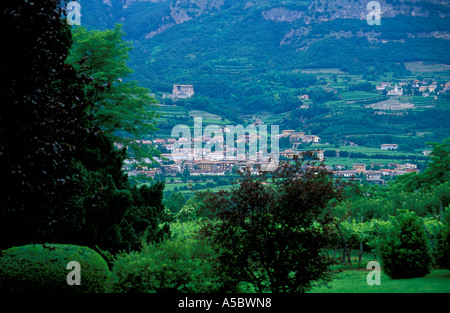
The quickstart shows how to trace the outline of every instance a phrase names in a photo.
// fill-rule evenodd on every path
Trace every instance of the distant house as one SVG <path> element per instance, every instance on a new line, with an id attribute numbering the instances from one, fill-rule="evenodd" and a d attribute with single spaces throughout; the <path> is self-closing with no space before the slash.
<path id="1" fill-rule="evenodd" d="M 307 143 L 309 142 L 318 143 L 320 139 L 321 138 L 315 135 L 306 135 L 302 137 L 302 141 Z"/>
<path id="2" fill-rule="evenodd" d="M 290 141 L 292 142 L 296 142 L 300 140 L 304 137 L 305 133 L 303 132 L 294 132 L 290 134 Z"/>
<path id="3" fill-rule="evenodd" d="M 164 145 L 165 144 L 165 140 L 163 139 L 155 139 L 154 142 L 155 144 L 160 145 Z"/>
<path id="4" fill-rule="evenodd" d="M 382 175 L 386 176 L 388 175 L 392 175 L 390 174 L 394 171 L 391 169 L 381 169 L 380 171 Z"/>
<path id="5" fill-rule="evenodd" d="M 391 90 L 390 89 L 387 93 L 387 95 L 395 96 L 399 96 L 403 94 L 403 90 L 402 88 L 398 88 L 397 84 L 396 86 L 395 84 L 395 88 Z"/>
<path id="6" fill-rule="evenodd" d="M 391 87 L 391 83 L 389 82 L 381 82 L 380 85 L 384 87 Z"/>
<path id="7" fill-rule="evenodd" d="M 398 144 L 382 144 L 381 147 L 381 149 L 386 150 L 394 150 L 398 149 Z"/>
<path id="8" fill-rule="evenodd" d="M 295 130 L 282 130 L 282 133 L 283 137 L 287 137 L 291 135 L 293 133 L 295 133 Z"/>
<path id="9" fill-rule="evenodd" d="M 280 156 L 281 156 L 292 159 L 293 158 L 295 157 L 293 156 L 299 156 L 300 153 L 292 150 L 293 149 L 290 149 L 280 152 Z"/>
<path id="10" fill-rule="evenodd" d="M 344 177 L 352 177 L 357 175 L 356 171 L 352 170 L 340 170 L 338 171 L 333 171 L 333 173 L 335 176 Z"/>
<path id="11" fill-rule="evenodd" d="M 137 140 L 134 142 L 138 143 L 143 144 L 152 144 L 152 141 L 150 140 Z"/>
<path id="12" fill-rule="evenodd" d="M 194 94 L 194 92 L 193 85 L 181 85 L 175 84 L 174 83 L 173 88 L 172 96 L 176 98 L 189 98 L 193 96 Z"/>
<path id="13" fill-rule="evenodd" d="M 364 176 L 369 179 L 380 179 L 381 175 L 381 171 L 364 171 Z"/>
<path id="14" fill-rule="evenodd" d="M 366 167 L 366 165 L 365 164 L 357 163 L 355 164 L 353 164 L 353 170 L 355 170 L 357 172 L 361 172 L 365 171 Z"/>
<path id="15" fill-rule="evenodd" d="M 324 161 L 325 157 L 324 159 L 324 150 L 318 150 L 314 151 L 316 152 L 317 159 L 320 161 Z"/>
<path id="16" fill-rule="evenodd" d="M 429 155 L 432 151 L 433 150 L 425 150 L 422 152 L 424 156 L 425 156 Z"/>
<path id="17" fill-rule="evenodd" d="M 408 170 L 406 171 L 410 170 L 414 170 L 417 169 L 417 165 L 416 164 L 408 163 L 404 163 L 403 165 L 403 169 Z"/>
<path id="18" fill-rule="evenodd" d="M 431 85 L 427 86 L 420 86 L 419 89 L 420 92 L 434 92 L 436 90 L 437 86 L 438 85 Z"/>
<path id="19" fill-rule="evenodd" d="M 302 100 L 309 100 L 309 95 L 301 95 L 300 98 Z"/>
<path id="20" fill-rule="evenodd" d="M 450 82 L 446 82 L 444 86 L 444 91 L 450 90 Z"/>

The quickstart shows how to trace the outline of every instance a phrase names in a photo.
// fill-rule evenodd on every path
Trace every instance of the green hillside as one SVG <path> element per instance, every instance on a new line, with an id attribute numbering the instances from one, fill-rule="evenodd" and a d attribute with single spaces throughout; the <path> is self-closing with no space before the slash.
<path id="1" fill-rule="evenodd" d="M 335 68 L 347 73 L 376 77 L 387 72 L 406 75 L 405 62 L 421 61 L 450 63 L 450 41 L 429 36 L 417 37 L 417 33 L 448 31 L 448 17 L 449 7 L 425 2 L 419 3 L 429 15 L 428 17 L 404 15 L 383 18 L 381 25 L 370 26 L 364 19 L 341 18 L 340 7 L 349 5 L 349 1 L 331 1 L 321 14 L 313 10 L 317 1 L 235 1 L 229 0 L 223 1 L 166 1 L 154 2 L 128 1 L 129 5 L 125 7 L 117 0 L 110 0 L 111 6 L 96 0 L 92 1 L 81 1 L 83 8 L 84 26 L 99 28 L 111 27 L 114 23 L 122 23 L 128 39 L 133 42 L 134 49 L 130 54 L 129 64 L 135 71 L 133 78 L 156 92 L 171 92 L 173 82 L 194 84 L 196 93 L 208 97 L 219 106 L 225 101 L 241 113 L 252 113 L 256 110 L 266 110 L 277 113 L 294 109 L 299 103 L 289 95 L 300 95 L 301 89 L 315 84 L 315 78 L 301 73 L 298 69 Z M 288 21 L 279 21 L 279 14 L 285 14 Z M 178 14 L 185 19 L 174 20 L 174 11 Z M 399 1 L 387 1 L 388 5 L 397 6 Z M 302 18 L 295 17 L 302 12 Z"/>
<path id="2" fill-rule="evenodd" d="M 204 122 L 225 125 L 229 122 L 245 124 L 253 122 L 256 115 L 266 123 L 280 125 L 280 129 L 296 129 L 319 135 L 324 142 L 336 143 L 340 140 L 371 142 L 374 147 L 382 142 L 381 136 L 388 135 L 396 142 L 406 142 L 410 150 L 422 148 L 427 141 L 442 140 L 450 130 L 447 120 L 440 111 L 450 108 L 448 98 L 435 100 L 431 97 L 411 96 L 401 100 L 415 104 L 414 110 L 404 110 L 397 114 L 375 115 L 375 110 L 366 106 L 389 99 L 385 95 L 375 92 L 375 86 L 381 81 L 413 80 L 419 75 L 426 77 L 448 77 L 447 73 L 432 64 L 450 64 L 450 41 L 442 39 L 448 29 L 450 12 L 449 7 L 425 1 L 413 4 L 402 1 L 381 1 L 382 6 L 389 6 L 390 10 L 382 19 L 381 25 L 370 25 L 359 15 L 367 12 L 363 3 L 340 0 L 323 2 L 315 1 L 214 1 L 144 1 L 80 1 L 83 7 L 83 26 L 90 28 L 110 28 L 116 23 L 122 23 L 127 39 L 135 47 L 129 54 L 129 66 L 135 71 L 131 78 L 151 89 L 162 104 L 176 105 L 162 107 L 163 115 L 158 121 L 161 136 L 169 136 L 174 124 L 193 124 L 189 112 L 198 110 L 219 116 L 215 119 L 204 118 Z M 180 99 L 175 103 L 162 97 L 164 93 L 171 93 L 173 84 L 190 84 L 194 86 L 195 96 L 190 99 Z M 425 137 L 409 138 L 417 132 L 427 132 Z M 310 100 L 299 100 L 302 94 L 309 95 Z M 420 64 L 426 64 L 427 73 L 421 71 Z"/>

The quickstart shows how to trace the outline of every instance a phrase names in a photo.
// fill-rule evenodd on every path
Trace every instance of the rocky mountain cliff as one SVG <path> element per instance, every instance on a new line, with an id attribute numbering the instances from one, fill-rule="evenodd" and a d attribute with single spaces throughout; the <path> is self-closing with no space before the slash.
<path id="1" fill-rule="evenodd" d="M 145 36 L 147 39 L 161 33 L 175 25 L 198 18 L 203 15 L 209 15 L 234 7 L 245 11 L 251 9 L 261 9 L 262 18 L 269 21 L 280 23 L 291 23 L 299 21 L 307 25 L 340 19 L 348 19 L 365 20 L 369 11 L 366 6 L 371 0 L 356 1 L 352 0 L 324 0 L 291 1 L 269 0 L 249 0 L 245 1 L 227 0 L 93 0 L 101 3 L 104 7 L 105 12 L 109 12 L 110 22 L 116 22 L 127 23 L 126 13 L 144 2 L 151 4 L 145 7 L 149 10 L 157 10 L 151 15 L 156 17 L 156 23 L 151 23 L 152 27 L 147 28 Z M 405 16 L 424 17 L 433 16 L 444 18 L 450 16 L 450 1 L 440 0 L 380 0 L 381 18 L 392 18 L 400 15 Z M 291 31 L 288 35 L 292 37 Z"/>
<path id="2" fill-rule="evenodd" d="M 355 1 L 351 0 L 331 0 L 323 1 L 319 0 L 295 1 L 267 0 L 249 0 L 245 1 L 227 0 L 93 0 L 88 1 L 96 3 L 96 10 L 100 9 L 104 14 L 108 26 L 118 22 L 125 25 L 125 30 L 132 39 L 150 39 L 169 30 L 174 26 L 206 16 L 211 16 L 220 12 L 223 14 L 232 8 L 243 13 L 243 17 L 250 10 L 257 11 L 261 18 L 272 23 L 280 23 L 291 26 L 280 39 L 280 45 L 292 45 L 298 51 L 305 51 L 317 40 L 311 37 L 311 31 L 315 25 L 342 19 L 365 20 L 369 11 L 366 7 L 370 0 Z M 447 19 L 450 15 L 450 1 L 440 0 L 379 0 L 381 19 L 391 18 L 402 16 Z M 387 42 L 386 38 L 382 38 L 381 33 L 375 28 L 370 29 L 359 29 L 355 31 L 332 31 L 326 34 L 322 38 L 336 38 L 363 37 L 372 42 Z M 417 33 L 413 31 L 405 34 L 404 38 L 419 38 L 430 37 L 450 40 L 450 31 L 441 29 L 429 29 Z M 97 21 L 91 18 L 86 22 L 91 26 L 97 26 Z M 91 5 L 86 2 L 89 11 Z M 129 27 L 132 23 L 133 27 Z"/>
<path id="3" fill-rule="evenodd" d="M 302 1 L 294 0 L 79 0 L 82 6 L 82 25 L 91 28 L 103 29 L 113 27 L 115 23 L 121 23 L 126 34 L 126 40 L 131 41 L 135 49 L 130 52 L 130 65 L 135 71 L 134 78 L 154 91 L 170 92 L 173 82 L 196 85 L 196 94 L 202 94 L 210 98 L 230 100 L 245 99 L 245 105 L 251 103 L 253 95 L 268 92 L 277 93 L 278 86 L 289 88 L 298 88 L 302 82 L 294 84 L 284 81 L 280 73 L 290 75 L 306 68 L 334 68 L 344 72 L 375 76 L 386 72 L 407 73 L 404 63 L 418 61 L 450 64 L 450 0 L 379 0 L 382 25 L 369 25 L 366 20 L 369 0 L 306 0 Z M 262 79 L 271 87 L 254 85 Z M 261 102 L 254 100 L 254 107 L 264 106 Z M 289 80 L 296 80 L 297 76 L 289 76 Z M 237 95 L 237 90 L 243 94 Z"/>

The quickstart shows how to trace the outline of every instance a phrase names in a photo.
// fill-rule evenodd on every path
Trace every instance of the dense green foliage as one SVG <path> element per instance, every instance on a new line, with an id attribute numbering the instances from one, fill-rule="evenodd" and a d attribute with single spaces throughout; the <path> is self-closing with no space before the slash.
<path id="1" fill-rule="evenodd" d="M 142 293 L 168 293 L 166 292 L 177 293 L 217 292 L 224 291 L 224 278 L 218 270 L 217 263 L 217 256 L 213 249 L 203 242 L 192 239 L 172 239 L 157 245 L 145 245 L 141 251 L 123 255 L 119 255 L 112 270 L 111 277 L 107 285 L 107 292 Z"/>
<path id="2" fill-rule="evenodd" d="M 336 68 L 348 73 L 354 73 L 372 77 L 389 72 L 399 75 L 408 74 L 404 62 L 421 61 L 448 63 L 449 41 L 439 38 L 417 36 L 421 34 L 448 30 L 448 18 L 439 17 L 439 12 L 445 12 L 448 7 L 422 2 L 418 5 L 431 15 L 427 17 L 400 15 L 393 18 L 383 17 L 383 23 L 375 28 L 362 19 L 340 18 L 330 18 L 332 14 L 343 9 L 338 3 L 327 3 L 319 10 L 305 2 L 285 1 L 260 1 L 250 5 L 244 1 L 227 0 L 217 7 L 215 1 L 182 2 L 178 1 L 146 2 L 135 1 L 124 7 L 113 0 L 109 6 L 97 1 L 80 1 L 86 7 L 87 15 L 84 22 L 89 28 L 112 28 L 115 23 L 123 23 L 127 39 L 134 42 L 135 50 L 130 53 L 130 66 L 136 70 L 133 77 L 154 91 L 171 93 L 172 83 L 189 83 L 194 85 L 196 93 L 208 98 L 207 105 L 212 111 L 233 119 L 232 111 L 252 114 L 256 111 L 284 112 L 297 108 L 300 103 L 296 97 L 301 94 L 301 89 L 313 85 L 316 80 L 312 75 L 302 74 L 298 69 L 313 68 Z M 286 20 L 279 22 L 277 12 L 273 20 L 266 17 L 270 9 L 285 9 Z M 300 10 L 306 17 L 289 19 L 289 14 L 297 14 Z M 188 105 L 201 109 L 204 104 L 188 101 Z M 174 17 L 178 14 L 185 18 L 178 20 Z M 398 7 L 399 3 L 395 2 L 390 4 Z"/>
<path id="3" fill-rule="evenodd" d="M 155 152 L 151 145 L 139 145 L 137 141 L 150 134 L 155 130 L 154 119 L 157 115 L 152 106 L 156 100 L 150 96 L 150 90 L 138 86 L 136 82 L 127 82 L 123 81 L 133 72 L 127 65 L 128 53 L 132 48 L 131 44 L 123 40 L 124 33 L 118 23 L 113 29 L 101 31 L 94 30 L 89 31 L 82 27 L 76 27 L 73 31 L 73 42 L 66 62 L 74 67 L 78 73 L 89 78 L 89 83 L 85 85 L 84 91 L 90 105 L 88 109 L 96 124 L 111 137 L 114 142 L 126 146 L 130 155 L 131 151 L 137 157 L 151 157 Z"/>
<path id="4" fill-rule="evenodd" d="M 448 138 L 442 143 L 429 143 L 434 147 L 431 156 L 431 162 L 428 167 L 424 172 L 417 175 L 412 174 L 403 176 L 398 180 L 397 184 L 405 190 L 411 192 L 420 189 L 428 190 L 433 187 L 450 181 L 450 138 Z"/>
<path id="5" fill-rule="evenodd" d="M 413 192 L 406 189 L 407 181 L 399 180 L 388 186 L 365 186 L 357 184 L 336 184 L 343 187 L 342 201 L 328 200 L 323 196 L 332 185 L 325 174 L 303 173 L 305 179 L 291 179 L 296 170 L 268 176 L 242 176 L 230 190 L 215 192 L 196 192 L 195 196 L 184 202 L 179 192 L 169 192 L 167 202 L 173 209 L 171 227 L 172 239 L 168 239 L 154 255 L 177 246 L 179 250 L 194 249 L 181 244 L 190 241 L 195 247 L 198 234 L 210 242 L 206 246 L 215 257 L 206 257 L 206 264 L 213 260 L 218 279 L 211 286 L 212 290 L 244 291 L 251 292 L 266 291 L 279 292 L 295 290 L 304 292 L 320 282 L 326 282 L 330 265 L 346 267 L 355 262 L 351 251 L 359 251 L 358 269 L 365 266 L 361 256 L 369 254 L 382 263 L 382 272 L 396 279 L 423 276 L 432 268 L 448 268 L 448 210 L 444 210 L 450 203 L 448 182 L 424 186 Z M 184 291 L 198 292 L 203 289 L 197 286 L 193 289 L 185 288 L 184 281 L 175 274 L 173 259 L 153 261 L 152 265 L 162 262 L 168 266 L 167 277 L 162 274 L 158 280 L 155 273 L 160 273 L 159 265 L 148 275 L 142 268 L 150 265 L 147 254 L 136 252 L 122 255 L 117 263 L 117 274 L 110 286 L 111 290 L 133 292 L 148 290 L 146 286 L 164 286 L 171 281 L 178 289 L 171 292 Z M 431 158 L 427 171 L 417 174 L 418 179 L 436 172 L 445 177 L 448 172 L 448 158 Z M 209 277 L 203 266 L 198 265 L 200 281 Z M 435 144 L 433 154 L 438 155 L 444 144 Z M 141 264 L 145 264 L 134 272 L 131 265 Z M 178 257 L 186 264 L 185 257 Z M 190 274 L 178 269 L 184 275 Z M 183 202 L 182 209 L 177 207 Z M 438 169 L 447 169 L 444 173 Z"/>
<path id="6" fill-rule="evenodd" d="M 106 66 L 91 66 L 89 71 L 67 65 L 66 61 L 72 42 L 71 31 L 65 20 L 61 18 L 63 13 L 59 1 L 49 1 L 40 2 L 41 10 L 35 10 L 32 2 L 10 4 L 2 10 L 8 26 L 8 35 L 2 38 L 1 45 L 9 54 L 2 60 L 2 72 L 9 78 L 0 86 L 5 106 L 1 113 L 0 151 L 2 188 L 0 192 L 0 248 L 30 243 L 63 242 L 113 250 L 138 248 L 143 236 L 147 241 L 160 240 L 169 230 L 161 224 L 163 211 L 162 200 L 163 183 L 143 188 L 131 187 L 127 175 L 121 170 L 127 151 L 115 149 L 112 138 L 105 128 L 105 120 L 117 120 L 123 105 L 142 103 L 141 98 L 117 103 L 110 108 L 96 111 L 100 105 L 96 101 L 116 100 L 122 96 L 105 93 L 103 83 L 127 72 L 123 63 L 114 61 L 124 59 L 122 46 L 119 30 L 94 33 L 100 39 L 95 43 L 85 32 L 76 37 L 85 48 L 90 44 L 108 46 L 109 55 L 96 56 L 95 61 Z M 122 86 L 111 90 L 133 98 L 136 89 Z M 109 36 L 114 40 L 106 42 L 104 38 Z M 95 76 L 94 84 L 87 74 Z M 104 118 L 100 122 L 99 111 Z M 19 43 L 15 44 L 17 38 L 22 38 Z"/>
<path id="7" fill-rule="evenodd" d="M 359 250 L 359 266 L 364 253 L 382 258 L 382 271 L 394 278 L 424 276 L 431 267 L 449 269 L 450 142 L 447 138 L 449 128 L 445 108 L 450 92 L 435 99 L 414 95 L 410 85 L 405 88 L 410 95 L 407 101 L 436 105 L 433 109 L 417 108 L 397 114 L 377 114 L 365 105 L 388 99 L 373 90 L 380 74 L 391 76 L 408 75 L 404 61 L 448 62 L 448 42 L 442 39 L 417 37 L 413 34 L 447 30 L 447 20 L 437 13 L 449 11 L 440 4 L 419 3 L 431 15 L 427 18 L 407 16 L 385 19 L 375 34 L 365 21 L 348 19 L 315 20 L 323 14 L 317 11 L 311 24 L 299 19 L 281 22 L 267 18 L 267 11 L 278 5 L 291 10 L 310 10 L 308 1 L 261 1 L 245 7 L 242 1 L 226 0 L 220 8 L 196 6 L 199 2 L 177 1 L 176 5 L 188 6 L 189 21 L 175 22 L 173 1 L 82 1 L 84 27 L 69 27 L 64 19 L 66 1 L 42 0 L 38 4 L 24 0 L 6 4 L 1 10 L 6 27 L 0 46 L 6 54 L 0 64 L 5 79 L 0 88 L 4 103 L 0 118 L 0 154 L 2 185 L 0 192 L 0 250 L 0 289 L 4 291 L 107 292 L 308 292 L 317 284 L 330 282 L 332 268 L 352 266 L 351 250 Z M 330 142 L 336 150 L 325 150 L 326 158 L 340 152 L 340 157 L 388 159 L 394 154 L 362 153 L 358 150 L 340 151 L 345 141 L 379 149 L 381 143 L 398 143 L 400 153 L 395 160 L 424 161 L 422 173 L 402 175 L 387 186 L 369 186 L 351 182 L 345 185 L 323 168 L 296 163 L 273 173 L 257 175 L 244 174 L 229 188 L 237 173 L 218 177 L 193 176 L 187 169 L 170 179 L 172 188 L 166 188 L 164 174 L 158 173 L 153 180 L 142 175 L 130 179 L 122 169 L 125 158 L 152 157 L 157 151 L 137 141 L 152 135 L 157 120 L 164 136 L 176 124 L 191 124 L 196 109 L 220 114 L 207 114 L 216 124 L 243 123 L 260 116 L 266 123 L 319 135 L 322 142 Z M 170 116 L 159 118 L 149 89 L 138 86 L 151 87 L 166 105 L 175 101 L 161 96 L 163 92 L 171 93 L 172 83 L 194 83 L 195 97 L 176 101 L 177 106 L 157 107 Z M 78 261 L 81 265 L 81 286 L 66 285 L 67 262 Z M 315 69 L 326 67 L 338 74 L 312 74 L 315 70 L 302 72 L 307 67 Z M 105 286 L 108 268 L 104 259 L 90 248 L 103 252 L 113 271 Z M 279 141 L 282 149 L 293 147 L 287 137 Z M 426 145 L 434 149 L 429 158 L 420 154 Z M 168 27 L 160 33 L 150 33 L 162 25 Z M 301 144 L 301 149 L 313 149 L 313 144 Z M 370 33 L 377 38 L 369 42 L 365 36 Z M 308 95 L 309 99 L 300 100 L 300 95 Z"/>
<path id="8" fill-rule="evenodd" d="M 446 269 L 450 269 L 450 206 L 444 211 L 443 222 L 444 226 L 441 230 L 436 237 L 436 251 L 434 256 L 436 264 L 440 267 Z"/>
<path id="9" fill-rule="evenodd" d="M 59 19 L 61 12 L 56 1 L 42 1 L 42 11 L 36 12 L 30 3 L 14 3 L 2 8 L 2 18 L 7 26 L 7 35 L 2 37 L 1 46 L 7 52 L 1 63 L 2 72 L 8 79 L 3 82 L 0 87 L 4 105 L 1 112 L 0 153 L 2 188 L 0 192 L 0 233 L 0 247 L 5 248 L 28 243 L 32 240 L 46 242 L 60 237 L 64 233 L 65 240 L 72 241 L 75 234 L 81 234 L 84 214 L 93 207 L 83 204 L 85 197 L 94 197 L 96 192 L 85 185 L 89 178 L 83 175 L 87 170 L 80 158 L 80 148 L 91 149 L 90 143 L 97 143 L 102 141 L 95 126 L 89 124 L 89 118 L 85 112 L 86 104 L 82 92 L 83 80 L 77 78 L 75 71 L 63 63 L 71 43 L 70 30 L 64 22 Z M 22 14 L 12 14 L 15 10 Z M 104 156 L 105 161 L 111 161 Z"/>
<path id="10" fill-rule="evenodd" d="M 109 270 L 106 262 L 98 253 L 87 247 L 61 244 L 45 244 L 41 245 L 28 245 L 10 248 L 1 252 L 0 263 L 0 290 L 3 292 L 24 292 L 28 293 L 32 292 L 65 293 L 96 293 L 105 291 L 105 283 L 109 275 Z M 80 265 L 80 285 L 69 285 L 66 280 L 68 275 L 72 269 L 67 269 L 68 262 L 77 261 Z"/>
<path id="11" fill-rule="evenodd" d="M 392 221 L 392 229 L 387 233 L 387 238 L 383 238 L 378 242 L 378 246 L 383 264 L 383 268 L 386 274 L 393 278 L 403 278 L 422 277 L 429 273 L 432 260 L 429 251 L 428 242 L 422 221 L 416 217 L 415 212 L 399 211 Z"/>
<path id="12" fill-rule="evenodd" d="M 229 191 L 221 191 L 204 200 L 204 205 L 214 214 L 213 223 L 209 223 L 203 230 L 203 235 L 211 240 L 213 246 L 220 254 L 221 269 L 237 284 L 242 281 L 250 283 L 258 292 L 307 292 L 314 284 L 325 283 L 329 279 L 328 260 L 322 253 L 328 243 L 332 225 L 332 218 L 324 211 L 330 200 L 340 197 L 340 190 L 328 177 L 328 172 L 322 168 L 314 169 L 304 169 L 299 162 L 291 166 L 286 165 L 281 171 L 271 174 L 270 179 L 264 175 L 254 177 L 248 173 L 242 176 L 236 186 Z"/>

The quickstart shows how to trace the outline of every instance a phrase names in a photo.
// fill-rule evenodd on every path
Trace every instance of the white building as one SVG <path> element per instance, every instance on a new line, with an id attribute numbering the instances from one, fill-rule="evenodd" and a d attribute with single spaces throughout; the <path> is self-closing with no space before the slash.
<path id="1" fill-rule="evenodd" d="M 399 96 L 403 95 L 403 90 L 402 88 L 398 88 L 397 84 L 396 84 L 394 89 L 393 90 L 389 90 L 387 93 L 387 95 L 395 96 Z"/>
<path id="2" fill-rule="evenodd" d="M 189 98 L 193 96 L 194 94 L 194 92 L 193 85 L 182 85 L 174 84 L 173 87 L 173 91 L 172 96 L 176 98 Z"/>

